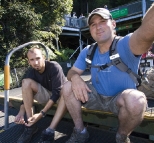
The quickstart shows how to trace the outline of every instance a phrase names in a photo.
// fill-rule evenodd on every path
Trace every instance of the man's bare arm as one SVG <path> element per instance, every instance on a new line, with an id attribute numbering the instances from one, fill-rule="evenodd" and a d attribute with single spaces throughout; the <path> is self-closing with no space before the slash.
<path id="1" fill-rule="evenodd" d="M 84 71 L 77 68 L 73 66 L 68 72 L 67 77 L 67 78 L 70 82 L 72 78 L 76 76 L 80 76 Z"/>
<path id="2" fill-rule="evenodd" d="M 144 17 L 141 25 L 133 34 L 130 39 L 130 44 L 129 42 L 131 50 L 135 55 L 140 55 L 144 53 L 149 49 L 152 44 L 152 43 L 154 40 L 154 2 L 152 5 L 146 13 Z"/>
<path id="3" fill-rule="evenodd" d="M 88 102 L 88 96 L 87 92 L 91 92 L 91 91 L 88 86 L 87 86 L 85 82 L 80 76 L 83 72 L 83 71 L 75 67 L 72 67 L 69 71 L 67 76 L 68 80 L 72 82 L 72 90 L 74 94 L 74 96 L 75 96 L 77 100 L 82 101 L 84 104 L 87 100 Z"/>
<path id="4" fill-rule="evenodd" d="M 53 105 L 54 103 L 50 98 L 49 100 L 46 104 L 44 108 L 41 110 L 46 113 Z"/>
<path id="5" fill-rule="evenodd" d="M 33 115 L 33 116 L 28 119 L 28 123 L 25 123 L 26 126 L 31 126 L 35 123 L 44 116 L 43 115 L 40 111 L 40 113 L 37 113 Z M 50 98 L 48 102 L 47 102 L 45 106 L 41 111 L 43 111 L 43 113 L 45 113 L 51 108 L 54 103 Z"/>

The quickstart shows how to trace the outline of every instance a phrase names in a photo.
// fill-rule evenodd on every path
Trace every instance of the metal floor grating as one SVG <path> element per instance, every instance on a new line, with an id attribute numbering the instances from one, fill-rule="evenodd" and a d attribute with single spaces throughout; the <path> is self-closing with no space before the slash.
<path id="1" fill-rule="evenodd" d="M 13 108 L 9 108 L 9 129 L 5 130 L 5 131 L 3 130 L 4 126 L 4 116 L 3 107 L 4 106 L 0 105 L 0 143 L 16 143 L 18 138 L 19 138 L 22 133 L 24 129 L 24 126 L 22 125 L 18 125 L 13 123 L 15 115 L 18 113 L 18 110 L 17 110 Z M 117 134 L 113 131 L 110 131 L 103 129 L 96 128 L 89 125 L 88 128 L 89 133 L 90 135 L 90 139 L 88 143 L 116 143 L 115 140 L 115 134 Z M 72 121 L 63 119 L 59 124 L 56 130 L 55 139 L 55 143 L 65 143 L 70 136 L 72 132 L 74 126 Z M 39 128 L 39 130 L 33 137 L 30 143 L 37 143 L 39 140 L 40 135 L 42 130 L 49 126 L 50 123 L 52 119 L 52 116 L 46 116 L 46 117 L 41 119 L 37 124 Z M 154 142 L 149 140 L 137 137 L 131 136 L 131 139 L 133 143 L 154 143 Z"/>

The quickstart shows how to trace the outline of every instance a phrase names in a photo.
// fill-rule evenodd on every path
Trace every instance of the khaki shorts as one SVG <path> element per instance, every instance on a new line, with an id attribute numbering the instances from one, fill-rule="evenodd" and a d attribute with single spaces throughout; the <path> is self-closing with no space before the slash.
<path id="1" fill-rule="evenodd" d="M 106 96 L 98 94 L 94 87 L 92 86 L 93 85 L 87 82 L 87 86 L 91 89 L 92 92 L 88 93 L 89 98 L 88 102 L 84 103 L 82 103 L 82 106 L 88 109 L 97 110 L 101 110 L 111 112 L 115 114 L 116 115 L 118 115 L 119 109 L 116 104 L 117 98 L 119 94 L 115 96 Z"/>
<path id="2" fill-rule="evenodd" d="M 38 83 L 38 92 L 34 95 L 34 99 L 40 103 L 41 104 L 46 104 L 49 100 L 52 95 L 52 93 L 48 90 L 42 86 Z"/>
<path id="3" fill-rule="evenodd" d="M 90 93 L 88 93 L 89 98 L 88 102 L 84 103 L 82 103 L 82 106 L 88 109 L 97 110 L 101 110 L 114 113 L 116 115 L 118 115 L 119 111 L 119 107 L 116 105 L 117 101 L 117 98 L 118 100 L 119 96 L 121 96 L 125 95 L 125 94 L 129 96 L 129 93 L 131 96 L 131 92 L 134 94 L 140 94 L 144 95 L 144 93 L 139 91 L 135 89 L 127 89 L 121 92 L 114 96 L 106 96 L 98 94 L 97 92 L 90 82 L 86 82 L 88 87 L 90 88 L 92 92 Z M 148 105 L 147 103 L 147 107 L 148 109 Z"/>

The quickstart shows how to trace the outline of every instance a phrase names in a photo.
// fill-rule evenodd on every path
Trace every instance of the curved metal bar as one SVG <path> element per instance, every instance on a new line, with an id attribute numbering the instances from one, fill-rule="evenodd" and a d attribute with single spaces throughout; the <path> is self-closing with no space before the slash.
<path id="1" fill-rule="evenodd" d="M 5 62 L 5 65 L 9 65 L 9 62 L 10 58 L 14 52 L 15 52 L 27 46 L 35 44 L 40 44 L 45 50 L 47 56 L 47 60 L 49 58 L 46 46 L 40 42 L 34 41 L 33 42 L 29 42 L 24 44 L 12 49 L 7 55 Z"/>
<path id="2" fill-rule="evenodd" d="M 10 82 L 10 64 L 9 66 L 10 59 L 12 55 L 12 54 L 21 49 L 27 46 L 35 44 L 41 45 L 44 49 L 46 53 L 46 57 L 48 61 L 49 58 L 48 51 L 47 52 L 47 47 L 43 44 L 41 42 L 33 41 L 34 42 L 29 42 L 24 44 L 12 49 L 7 55 L 5 60 L 4 73 L 4 94 L 5 98 L 4 101 L 4 105 L 5 119 L 4 117 L 5 121 L 4 120 L 5 124 L 4 129 L 7 129 L 8 127 L 9 120 L 8 115 L 9 100 L 9 96 Z"/>

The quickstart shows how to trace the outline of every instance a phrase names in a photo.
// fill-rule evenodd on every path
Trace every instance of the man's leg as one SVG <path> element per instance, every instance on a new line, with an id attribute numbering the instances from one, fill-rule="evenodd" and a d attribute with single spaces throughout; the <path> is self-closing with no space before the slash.
<path id="1" fill-rule="evenodd" d="M 29 79 L 24 79 L 22 82 L 22 96 L 23 100 L 26 113 L 27 117 L 27 120 L 30 116 L 31 118 L 33 114 L 33 107 L 34 93 L 35 95 L 38 91 L 38 83 L 33 80 Z"/>
<path id="2" fill-rule="evenodd" d="M 77 100 L 76 99 L 73 93 L 71 86 L 71 82 L 68 81 L 67 84 L 66 82 L 62 90 L 64 99 L 65 101 L 65 103 L 70 114 L 73 119 L 75 126 L 77 129 L 82 131 L 84 128 L 84 126 L 82 118 L 81 106 L 81 102 Z"/>
<path id="3" fill-rule="evenodd" d="M 23 124 L 25 123 L 24 118 L 25 111 L 27 112 L 25 113 L 29 114 L 27 115 L 27 119 L 32 116 L 33 112 L 32 110 L 33 102 L 33 97 L 34 93 L 37 93 L 38 89 L 38 84 L 34 81 L 30 79 L 24 79 L 22 82 L 22 95 L 24 103 L 24 105 L 23 103 L 20 107 L 20 109 L 16 117 L 15 118 L 15 122 L 19 124 Z M 25 110 L 25 105 L 26 105 L 26 109 Z M 28 109 L 27 107 L 28 105 Z M 27 108 L 27 111 L 26 110 Z"/>
<path id="4" fill-rule="evenodd" d="M 37 83 L 34 81 L 30 79 L 24 79 L 22 82 L 22 94 L 24 105 L 23 103 L 24 107 L 23 105 L 24 109 L 23 107 L 22 111 L 26 110 L 27 120 L 31 117 L 33 116 L 33 108 L 32 108 L 33 106 L 34 94 L 36 94 L 38 90 L 38 83 Z M 38 129 L 37 128 L 36 124 L 33 125 L 29 127 L 25 126 L 25 129 L 23 133 L 18 140 L 17 143 L 29 143 L 29 141 L 30 141 L 33 134 L 37 132 Z M 20 110 L 18 116 L 21 113 Z"/>
<path id="5" fill-rule="evenodd" d="M 129 138 L 128 138 L 132 131 L 142 122 L 144 115 L 145 109 L 146 111 L 147 101 L 145 95 L 141 92 L 133 89 L 129 89 L 124 91 L 118 96 L 117 101 L 117 105 L 119 108 L 119 112 L 118 116 L 119 122 L 119 127 L 116 135 L 116 139 L 117 143 L 130 143 Z"/>
<path id="6" fill-rule="evenodd" d="M 60 98 L 60 101 L 58 102 L 58 106 L 55 114 L 49 127 L 50 128 L 54 130 L 55 130 L 55 129 L 60 121 L 67 111 L 67 109 L 62 95 Z"/>
<path id="7" fill-rule="evenodd" d="M 52 142 L 54 139 L 54 133 L 56 128 L 62 117 L 63 117 L 67 110 L 63 97 L 61 95 L 60 101 L 59 101 L 57 109 L 55 114 L 49 127 L 42 132 L 41 137 L 39 143 L 43 143 L 44 141 L 48 141 Z"/>
<path id="8" fill-rule="evenodd" d="M 73 121 L 75 125 L 74 131 L 70 139 L 66 142 L 69 143 L 74 143 L 78 141 L 78 142 L 82 143 L 86 142 L 86 141 L 89 137 L 89 135 L 84 126 L 82 118 L 81 103 L 80 101 L 76 100 L 76 99 L 73 93 L 71 86 L 71 82 L 69 81 L 66 83 L 65 83 L 62 89 L 62 95 L 63 95 L 66 106 L 70 114 L 73 119 Z M 73 134 L 76 134 L 75 137 Z"/>

